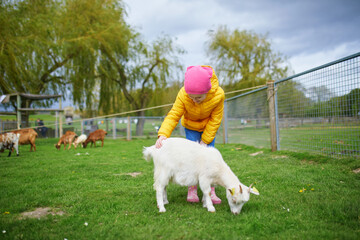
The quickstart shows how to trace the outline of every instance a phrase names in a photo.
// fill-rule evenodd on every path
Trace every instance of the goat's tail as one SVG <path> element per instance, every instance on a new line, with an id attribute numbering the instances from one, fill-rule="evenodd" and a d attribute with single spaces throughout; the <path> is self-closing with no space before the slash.
<path id="1" fill-rule="evenodd" d="M 155 146 L 150 146 L 152 147 L 144 147 L 143 150 L 143 156 L 146 161 L 151 161 L 152 157 L 153 159 L 155 148 L 156 150 Z"/>

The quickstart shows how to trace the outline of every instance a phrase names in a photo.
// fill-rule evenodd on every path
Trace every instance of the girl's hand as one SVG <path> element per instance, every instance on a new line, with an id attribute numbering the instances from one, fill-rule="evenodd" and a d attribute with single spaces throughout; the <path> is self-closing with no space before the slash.
<path id="1" fill-rule="evenodd" d="M 155 144 L 156 148 L 161 148 L 163 144 L 162 142 L 168 138 L 166 137 L 161 135 L 160 137 L 159 135 L 159 137 Z"/>
<path id="2" fill-rule="evenodd" d="M 205 146 L 207 146 L 207 144 L 201 140 L 200 143 L 200 145 Z"/>

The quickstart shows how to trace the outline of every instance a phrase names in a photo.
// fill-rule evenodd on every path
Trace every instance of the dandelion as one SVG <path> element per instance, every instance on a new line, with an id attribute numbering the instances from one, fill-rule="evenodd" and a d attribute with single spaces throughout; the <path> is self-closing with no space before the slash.
<path id="1" fill-rule="evenodd" d="M 311 187 L 311 191 L 314 191 L 316 189 L 312 188 Z"/>
<path id="2" fill-rule="evenodd" d="M 6 232 L 6 230 L 3 230 L 2 233 L 5 234 Z"/>
<path id="3" fill-rule="evenodd" d="M 88 223 L 86 222 L 83 224 L 86 226 L 88 226 Z"/>
<path id="4" fill-rule="evenodd" d="M 3 213 L 4 215 L 9 214 L 11 213 L 7 211 Z"/>

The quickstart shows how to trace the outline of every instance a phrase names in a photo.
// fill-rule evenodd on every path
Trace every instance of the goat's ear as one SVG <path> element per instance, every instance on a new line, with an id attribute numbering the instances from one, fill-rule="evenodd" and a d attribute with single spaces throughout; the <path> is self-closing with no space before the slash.
<path id="1" fill-rule="evenodd" d="M 235 192 L 235 188 L 231 188 L 233 189 L 228 189 L 231 195 L 233 196 Z"/>
<path id="2" fill-rule="evenodd" d="M 243 191 L 241 185 L 239 185 L 240 189 L 240 192 L 242 195 Z"/>

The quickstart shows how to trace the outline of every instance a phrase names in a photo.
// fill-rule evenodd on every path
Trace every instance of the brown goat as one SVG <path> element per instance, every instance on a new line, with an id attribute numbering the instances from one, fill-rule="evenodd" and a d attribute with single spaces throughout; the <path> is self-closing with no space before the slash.
<path id="1" fill-rule="evenodd" d="M 88 137 L 83 144 L 83 147 L 86 148 L 88 143 L 91 142 L 91 147 L 94 143 L 94 147 L 96 147 L 96 141 L 102 141 L 102 148 L 104 144 L 104 139 L 107 134 L 107 132 L 101 129 L 98 129 L 91 133 L 90 133 Z"/>
<path id="2" fill-rule="evenodd" d="M 64 150 L 66 149 L 66 145 L 69 144 L 68 151 L 71 147 L 72 143 L 77 136 L 75 132 L 69 131 L 67 131 L 59 140 L 57 144 L 55 146 L 59 151 L 62 143 L 63 145 L 64 143 Z"/>
<path id="3" fill-rule="evenodd" d="M 23 129 L 11 131 L 16 134 L 19 133 L 20 135 L 19 141 L 19 145 L 25 145 L 30 144 L 30 153 L 32 150 L 36 151 L 36 148 L 35 141 L 38 135 L 36 131 L 34 129 L 30 128 L 26 129 Z"/>

